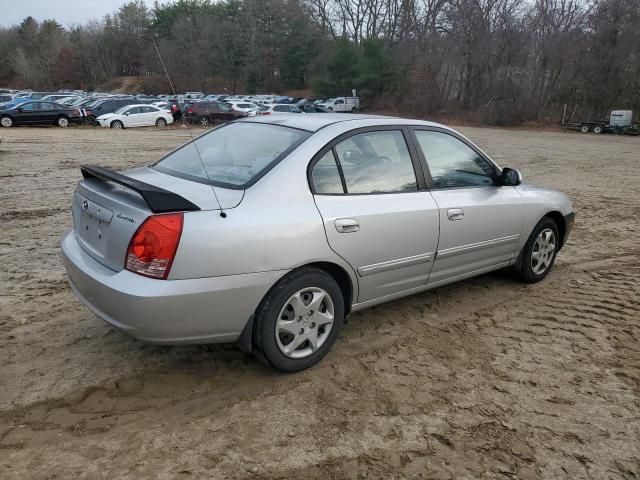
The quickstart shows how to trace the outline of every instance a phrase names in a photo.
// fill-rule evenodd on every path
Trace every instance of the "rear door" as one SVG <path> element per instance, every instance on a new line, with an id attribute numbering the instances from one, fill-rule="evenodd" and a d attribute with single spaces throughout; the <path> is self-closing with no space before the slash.
<path id="1" fill-rule="evenodd" d="M 316 204 L 323 219 L 328 241 L 332 249 L 349 263 L 357 273 L 359 285 L 358 302 L 364 302 L 425 285 L 430 271 L 438 241 L 438 207 L 426 188 L 423 174 L 412 144 L 408 143 L 409 130 L 396 126 L 360 129 L 341 136 L 315 156 L 310 167 L 310 183 Z"/>
<path id="2" fill-rule="evenodd" d="M 506 264 L 518 254 L 517 247 L 523 228 L 523 208 L 521 195 L 514 186 L 500 186 L 498 168 L 472 145 L 451 131 L 416 127 L 413 131 L 418 151 L 426 162 L 431 179 L 430 191 L 439 209 L 440 235 L 436 257 L 428 282 L 435 283 L 449 281 L 458 277 Z"/>
<path id="3" fill-rule="evenodd" d="M 53 123 L 57 118 L 60 113 L 60 105 L 50 102 L 40 102 L 40 120 L 44 122 L 48 122 Z"/>

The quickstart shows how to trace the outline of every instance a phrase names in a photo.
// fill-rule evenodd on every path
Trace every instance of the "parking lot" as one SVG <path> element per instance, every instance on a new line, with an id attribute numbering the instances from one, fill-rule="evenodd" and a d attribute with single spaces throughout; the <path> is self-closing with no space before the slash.
<path id="1" fill-rule="evenodd" d="M 353 315 L 330 353 L 318 366 L 293 376 L 280 374 L 230 346 L 161 347 L 142 344 L 110 328 L 78 303 L 66 282 L 57 240 L 71 222 L 70 199 L 84 162 L 120 169 L 148 164 L 190 137 L 184 128 L 121 130 L 85 128 L 24 128 L 2 129 L 0 155 L 0 478 L 305 478 L 392 478 L 413 478 L 628 479 L 640 477 L 640 138 L 487 128 L 461 128 L 499 163 L 520 169 L 525 180 L 562 190 L 571 196 L 577 215 L 572 237 L 558 257 L 555 269 L 544 282 L 533 285 L 518 284 L 502 273 L 491 274 L 393 302 Z"/>

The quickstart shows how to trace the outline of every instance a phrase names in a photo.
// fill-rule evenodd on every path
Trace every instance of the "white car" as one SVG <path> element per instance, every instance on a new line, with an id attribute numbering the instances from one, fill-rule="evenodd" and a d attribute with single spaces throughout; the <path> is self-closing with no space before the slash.
<path id="1" fill-rule="evenodd" d="M 259 107 L 257 114 L 260 115 L 282 114 L 295 113 L 305 113 L 293 104 L 266 104 Z"/>
<path id="2" fill-rule="evenodd" d="M 154 126 L 163 127 L 169 124 L 173 123 L 173 117 L 171 113 L 155 106 L 144 104 L 125 105 L 112 113 L 105 114 L 100 116 L 96 119 L 100 126 L 114 128 L 123 128 L 147 126 Z"/>
<path id="3" fill-rule="evenodd" d="M 247 116 L 255 116 L 259 108 L 259 106 L 251 102 L 245 101 L 232 101 L 228 102 L 223 102 L 228 104 L 233 110 L 243 112 L 247 114 Z"/>

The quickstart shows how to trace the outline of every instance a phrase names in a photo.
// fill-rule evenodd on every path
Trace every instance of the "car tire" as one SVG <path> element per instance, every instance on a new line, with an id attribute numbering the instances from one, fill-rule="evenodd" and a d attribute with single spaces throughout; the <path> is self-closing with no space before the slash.
<path id="1" fill-rule="evenodd" d="M 580 130 L 583 133 L 589 133 L 590 129 L 591 128 L 587 125 L 581 125 Z"/>
<path id="2" fill-rule="evenodd" d="M 115 129 L 123 129 L 124 127 L 123 123 L 121 121 L 117 120 L 116 120 L 112 122 L 111 121 L 110 128 Z"/>
<path id="3" fill-rule="evenodd" d="M 525 283 L 536 283 L 544 279 L 552 269 L 560 246 L 559 230 L 555 221 L 548 217 L 543 217 L 533 230 L 520 254 L 514 270 L 517 278 Z"/>
<path id="4" fill-rule="evenodd" d="M 162 118 L 158 118 L 155 123 L 156 126 L 159 127 L 165 127 L 167 126 L 167 122 L 166 119 Z"/>
<path id="5" fill-rule="evenodd" d="M 0 125 L 2 125 L 2 127 L 9 128 L 13 126 L 14 126 L 14 122 L 12 118 L 9 116 L 4 116 L 0 118 Z"/>
<path id="6" fill-rule="evenodd" d="M 335 279 L 323 270 L 307 267 L 288 274 L 273 287 L 262 301 L 256 312 L 254 326 L 254 344 L 268 362 L 275 368 L 284 372 L 294 372 L 303 370 L 316 364 L 323 358 L 333 345 L 342 327 L 344 320 L 344 299 L 340 288 Z M 317 309 L 313 309 L 313 304 L 317 304 Z"/>
<path id="7" fill-rule="evenodd" d="M 198 120 L 199 125 L 203 127 L 208 127 L 210 123 L 210 121 L 208 117 L 203 117 L 205 116 L 201 117 Z"/>
<path id="8" fill-rule="evenodd" d="M 601 125 L 597 125 L 593 127 L 593 133 L 595 134 L 599 134 L 603 133 L 604 129 Z"/>
<path id="9" fill-rule="evenodd" d="M 63 116 L 61 116 L 57 118 L 56 123 L 59 127 L 63 128 L 67 128 L 69 126 L 69 122 L 70 123 L 68 118 Z"/>

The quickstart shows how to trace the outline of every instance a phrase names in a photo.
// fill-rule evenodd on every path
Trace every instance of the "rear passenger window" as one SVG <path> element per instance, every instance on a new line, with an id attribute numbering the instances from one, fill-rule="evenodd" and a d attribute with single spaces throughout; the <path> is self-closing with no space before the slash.
<path id="1" fill-rule="evenodd" d="M 327 194 L 344 193 L 344 192 L 339 172 L 332 150 L 329 150 L 314 166 L 312 172 L 312 180 L 315 192 L 319 194 Z"/>
<path id="2" fill-rule="evenodd" d="M 348 194 L 380 193 L 392 193 L 416 191 L 417 185 L 415 173 L 409 151 L 402 132 L 398 130 L 375 131 L 358 134 L 351 137 L 336 145 L 335 150 L 342 169 Z"/>

